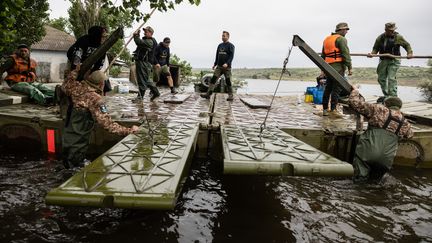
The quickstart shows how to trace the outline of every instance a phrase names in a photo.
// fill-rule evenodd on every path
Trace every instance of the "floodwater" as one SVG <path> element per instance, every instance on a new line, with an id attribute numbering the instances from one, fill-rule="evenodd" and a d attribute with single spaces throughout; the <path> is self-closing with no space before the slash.
<path id="1" fill-rule="evenodd" d="M 10 152 L 0 147 L 0 242 L 182 242 L 432 242 L 432 170 L 418 170 L 411 168 L 395 168 L 382 184 L 364 185 L 354 185 L 349 178 L 315 178 L 271 176 L 223 176 L 222 171 L 222 162 L 205 159 L 194 159 L 188 177 L 174 211 L 156 211 L 48 206 L 44 202 L 44 197 L 50 189 L 59 185 L 72 175 L 73 171 L 63 169 L 60 162 L 37 153 Z M 313 86 L 313 82 L 300 82 L 296 85 L 291 81 L 282 83 L 281 92 L 291 94 L 304 91 L 306 86 Z M 263 80 L 249 80 L 249 89 L 238 92 L 258 91 L 272 93 L 277 82 L 265 80 L 265 87 L 255 88 Z M 414 91 L 411 99 L 416 100 L 419 96 Z"/>
<path id="2" fill-rule="evenodd" d="M 274 92 L 277 86 L 278 80 L 254 79 L 246 79 L 248 86 L 238 89 L 237 93 L 258 94 L 269 94 L 273 95 Z M 282 80 L 279 86 L 278 91 L 276 95 L 282 96 L 285 95 L 292 95 L 303 94 L 307 87 L 318 85 L 316 82 L 306 81 L 286 81 Z M 404 102 L 411 101 L 420 101 L 424 99 L 419 89 L 415 87 L 405 86 L 398 86 L 398 95 Z M 371 96 L 376 96 L 378 97 L 382 95 L 381 87 L 377 84 L 361 84 L 359 89 L 361 94 L 366 97 Z"/>
<path id="3" fill-rule="evenodd" d="M 253 176 L 223 176 L 221 162 L 197 159 L 194 160 L 187 180 L 174 211 L 156 211 L 48 206 L 44 203 L 44 197 L 51 188 L 56 187 L 72 175 L 72 171 L 62 169 L 59 161 L 46 159 L 41 154 L 23 155 L 9 154 L 1 150 L 0 165 L 0 242 L 199 242 L 397 242 L 432 242 L 432 171 L 401 168 L 396 168 L 383 184 L 373 185 L 354 185 L 350 179 Z"/>

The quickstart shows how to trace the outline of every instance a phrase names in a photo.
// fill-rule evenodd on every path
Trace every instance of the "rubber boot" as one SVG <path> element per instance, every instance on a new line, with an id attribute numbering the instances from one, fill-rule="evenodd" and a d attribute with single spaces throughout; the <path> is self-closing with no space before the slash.
<path id="1" fill-rule="evenodd" d="M 151 103 L 153 101 L 160 96 L 160 93 L 156 86 L 150 86 L 150 89 L 152 93 L 152 95 L 150 99 Z"/>
<path id="2" fill-rule="evenodd" d="M 227 90 L 228 96 L 227 101 L 233 101 L 234 99 L 232 86 L 227 86 Z"/>
<path id="3" fill-rule="evenodd" d="M 171 91 L 171 94 L 177 94 L 178 92 L 175 87 L 170 87 Z"/>
<path id="4" fill-rule="evenodd" d="M 215 87 L 215 84 L 210 83 L 207 91 L 205 94 L 203 94 L 199 95 L 203 98 L 210 99 L 211 94 L 212 94 Z"/>

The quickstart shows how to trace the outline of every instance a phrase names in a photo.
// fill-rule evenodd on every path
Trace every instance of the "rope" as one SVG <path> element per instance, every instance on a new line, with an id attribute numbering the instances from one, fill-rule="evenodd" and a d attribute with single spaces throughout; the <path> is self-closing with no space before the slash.
<path id="1" fill-rule="evenodd" d="M 290 57 L 293 46 L 292 45 L 289 49 L 288 54 L 283 63 L 283 67 L 281 73 L 277 86 L 275 90 L 269 107 L 267 111 L 267 113 L 263 122 L 260 126 L 260 132 L 259 137 L 261 138 L 263 130 L 266 128 L 266 122 L 270 111 L 276 95 L 278 89 L 282 78 L 284 73 L 287 72 L 290 77 L 291 75 L 291 74 L 286 68 L 287 65 L 289 61 L 289 57 Z"/>
<path id="2" fill-rule="evenodd" d="M 125 44 L 124 46 L 120 51 L 113 59 L 107 68 L 104 72 L 106 73 L 112 66 L 116 59 L 121 55 L 128 45 L 132 40 L 133 38 L 133 34 Z M 153 14 L 157 8 L 153 8 L 146 21 L 143 22 L 133 33 L 134 33 L 142 28 L 147 22 Z"/>

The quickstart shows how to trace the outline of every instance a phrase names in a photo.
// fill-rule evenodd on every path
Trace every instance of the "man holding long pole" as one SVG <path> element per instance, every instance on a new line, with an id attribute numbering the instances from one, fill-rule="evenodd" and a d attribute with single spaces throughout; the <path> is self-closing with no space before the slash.
<path id="1" fill-rule="evenodd" d="M 401 46 L 406 50 L 408 59 L 412 58 L 413 52 L 409 43 L 404 39 L 402 35 L 395 31 L 397 28 L 395 23 L 391 22 L 385 24 L 385 31 L 383 34 L 379 35 L 374 44 L 372 52 L 368 54 L 368 57 L 372 57 L 373 55 L 378 53 L 383 54 L 390 54 L 394 56 L 401 56 L 400 48 Z M 397 83 L 396 74 L 400 66 L 400 60 L 396 58 L 390 57 L 380 57 L 380 61 L 377 68 L 378 82 L 380 85 L 384 96 L 380 97 L 376 102 L 382 102 L 388 97 L 397 97 Z"/>

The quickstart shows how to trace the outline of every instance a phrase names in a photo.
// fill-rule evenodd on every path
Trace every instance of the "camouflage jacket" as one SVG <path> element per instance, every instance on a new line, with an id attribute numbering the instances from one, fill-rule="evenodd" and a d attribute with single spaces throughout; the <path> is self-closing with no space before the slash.
<path id="1" fill-rule="evenodd" d="M 383 128 L 383 127 L 387 120 L 389 115 L 390 109 L 380 104 L 370 104 L 366 102 L 363 97 L 361 97 L 358 90 L 353 90 L 350 95 L 349 99 L 349 103 L 352 108 L 367 118 L 369 126 Z M 399 138 L 410 138 L 413 136 L 413 132 L 411 128 L 411 124 L 405 119 L 401 128 L 398 134 Z M 395 133 L 399 125 L 397 122 L 391 121 L 388 126 L 386 130 Z M 398 110 L 391 110 L 391 115 L 396 118 L 400 121 L 403 117 L 402 113 Z"/>
<path id="2" fill-rule="evenodd" d="M 80 82 L 76 81 L 77 73 L 76 71 L 72 71 L 68 77 L 62 85 L 63 92 L 72 99 L 73 107 L 79 109 L 88 109 L 91 113 L 94 119 L 105 129 L 112 133 L 120 135 L 126 135 L 132 133 L 132 129 L 120 125 L 112 120 L 108 113 L 105 105 L 101 96 L 97 93 L 95 89 L 89 86 L 84 82 Z"/>

